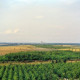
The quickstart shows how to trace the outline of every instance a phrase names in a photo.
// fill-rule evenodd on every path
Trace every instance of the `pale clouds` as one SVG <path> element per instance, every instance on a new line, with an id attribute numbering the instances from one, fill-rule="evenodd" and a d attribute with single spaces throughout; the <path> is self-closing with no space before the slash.
<path id="1" fill-rule="evenodd" d="M 15 1 L 24 2 L 33 2 L 37 0 L 17 0 Z"/>
<path id="2" fill-rule="evenodd" d="M 75 3 L 79 0 L 60 0 L 61 2 L 67 5 L 70 5 Z"/>
<path id="3" fill-rule="evenodd" d="M 68 5 L 72 4 L 78 1 L 79 0 L 55 0 L 57 1 L 53 0 L 12 0 L 18 2 L 29 3 L 29 4 L 32 3 L 36 2 L 45 3 L 43 4 L 48 3 L 56 3 L 57 5 L 57 2 L 61 2 Z"/>
<path id="4" fill-rule="evenodd" d="M 17 29 L 16 29 L 12 32 L 15 33 L 17 33 L 21 30 Z"/>
<path id="5" fill-rule="evenodd" d="M 43 16 L 36 16 L 36 19 L 43 19 L 45 17 Z"/>
<path id="6" fill-rule="evenodd" d="M 36 2 L 38 0 L 12 0 L 15 2 L 21 3 L 25 3 L 30 4 Z"/>
<path id="7" fill-rule="evenodd" d="M 51 42 L 80 42 L 79 34 L 80 34 L 80 3 L 77 2 L 80 0 L 4 0 L 0 0 L 1 1 L 3 2 L 2 8 L 0 8 L 0 36 L 2 36 L 2 39 L 1 37 L 0 42 L 3 41 L 8 42 L 6 41 L 19 42 L 24 42 L 22 41 L 29 42 L 38 42 L 42 41 Z"/>
<path id="8" fill-rule="evenodd" d="M 3 33 L 6 34 L 15 34 L 19 32 L 19 29 L 12 30 L 10 29 L 8 30 L 7 30 Z"/>

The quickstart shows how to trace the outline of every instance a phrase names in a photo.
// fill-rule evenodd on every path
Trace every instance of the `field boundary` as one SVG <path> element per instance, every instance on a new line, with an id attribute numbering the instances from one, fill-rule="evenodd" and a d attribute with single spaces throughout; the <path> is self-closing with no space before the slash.
<path id="1" fill-rule="evenodd" d="M 0 66 L 5 65 L 9 65 L 12 64 L 10 65 L 18 64 L 22 64 L 20 65 L 27 64 L 45 64 L 52 63 L 52 60 L 44 61 L 36 61 L 38 60 L 30 62 L 29 61 L 21 62 L 10 61 L 6 62 L 2 63 L 4 62 L 0 62 Z M 80 62 L 80 60 L 70 60 L 66 61 L 66 63 L 71 63 Z"/>

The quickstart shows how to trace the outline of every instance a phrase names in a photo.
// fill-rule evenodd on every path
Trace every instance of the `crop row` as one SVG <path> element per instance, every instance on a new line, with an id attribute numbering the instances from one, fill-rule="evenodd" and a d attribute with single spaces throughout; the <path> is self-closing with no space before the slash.
<path id="1" fill-rule="evenodd" d="M 49 60 L 53 60 L 54 63 L 54 61 L 59 62 L 66 62 L 67 60 L 71 60 L 80 59 L 80 53 L 79 52 L 65 51 L 34 51 L 30 52 L 23 52 L 13 53 L 7 54 L 4 56 L 0 56 L 0 61 L 4 62 L 7 61 L 27 61 L 40 60 L 45 61 Z"/>
<path id="2" fill-rule="evenodd" d="M 61 63 L 63 64 L 59 63 L 55 64 L 51 63 L 52 64 L 45 64 L 31 65 L 12 65 L 4 66 L 0 66 L 0 80 L 56 80 L 71 79 L 69 80 L 79 79 L 80 80 L 80 63 Z"/>

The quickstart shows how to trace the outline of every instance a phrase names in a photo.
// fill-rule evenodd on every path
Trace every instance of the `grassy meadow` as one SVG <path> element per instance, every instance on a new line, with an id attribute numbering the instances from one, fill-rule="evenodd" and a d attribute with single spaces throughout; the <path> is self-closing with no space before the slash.
<path id="1" fill-rule="evenodd" d="M 70 51 L 68 50 L 73 51 L 80 51 L 80 46 L 66 45 L 19 45 L 15 46 L 0 46 L 0 55 L 5 55 L 5 54 L 18 52 L 25 51 L 46 51 L 59 50 L 66 50 Z"/>
<path id="2" fill-rule="evenodd" d="M 17 46 L 0 46 L 0 55 L 5 55 L 6 54 L 18 52 L 27 51 L 46 51 L 51 49 L 41 48 L 37 47 L 33 45 L 19 45 Z"/>

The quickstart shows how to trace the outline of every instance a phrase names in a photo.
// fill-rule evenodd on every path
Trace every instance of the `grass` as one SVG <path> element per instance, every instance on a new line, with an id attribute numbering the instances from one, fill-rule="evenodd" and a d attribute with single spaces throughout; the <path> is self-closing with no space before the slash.
<path id="1" fill-rule="evenodd" d="M 76 51 L 80 51 L 80 46 L 64 45 L 20 45 L 16 46 L 0 46 L 0 55 L 5 55 L 5 54 L 18 52 L 25 51 L 46 51 L 59 50 L 67 50 Z"/>
<path id="2" fill-rule="evenodd" d="M 73 45 L 48 45 L 44 44 L 46 45 L 35 45 L 36 47 L 43 48 L 51 49 L 56 50 L 61 50 L 70 51 L 68 50 L 72 51 L 76 51 L 79 52 L 80 50 L 80 46 L 76 45 L 75 46 Z"/>
<path id="3" fill-rule="evenodd" d="M 58 49 L 62 49 L 71 48 L 73 46 L 71 45 L 49 45 L 45 44 L 41 44 L 39 45 L 34 45 L 37 47 L 47 48 Z"/>
<path id="4" fill-rule="evenodd" d="M 59 49 L 57 50 L 62 50 L 69 51 L 80 52 L 80 48 L 71 48 L 73 49 L 69 48 L 71 49 L 68 48 L 66 49 Z"/>
<path id="5" fill-rule="evenodd" d="M 20 62 L 10 61 L 2 63 L 0 63 L 0 67 L 1 66 L 13 65 L 20 64 L 20 65 L 27 64 L 32 64 L 30 65 L 37 64 L 45 64 L 52 63 L 52 60 L 44 61 L 37 61 L 37 60 L 33 62 L 26 62 L 28 61 L 24 62 Z M 80 62 L 80 60 L 69 60 L 65 63 L 73 63 Z"/>
<path id="6" fill-rule="evenodd" d="M 28 61 L 24 62 L 20 62 L 10 61 L 2 63 L 0 63 L 0 67 L 1 66 L 13 65 L 20 64 L 20 65 L 27 64 L 32 64 L 30 65 L 37 64 L 45 64 L 52 63 L 52 60 L 44 61 L 37 61 L 37 60 L 33 62 L 26 62 Z M 65 63 L 73 63 L 80 62 L 80 60 L 70 60 Z"/>
<path id="7" fill-rule="evenodd" d="M 28 62 L 19 62 L 11 61 L 3 63 L 0 63 L 0 66 L 4 65 L 7 66 L 5 65 L 9 65 L 12 64 L 10 65 L 18 64 L 22 64 L 20 65 L 27 64 L 45 64 L 53 62 L 50 60 L 46 61 L 40 61 Z"/>
<path id="8" fill-rule="evenodd" d="M 2 71 L 4 72 L 0 72 L 0 74 L 2 74 L 1 78 L 0 79 L 1 80 L 24 80 L 25 74 L 24 72 L 27 70 L 30 76 L 31 75 L 33 77 L 34 77 L 38 78 L 40 74 L 41 78 L 43 79 L 36 79 L 32 78 L 29 76 L 31 79 L 28 80 L 49 80 L 47 79 L 46 78 L 48 76 L 48 77 L 53 74 L 54 79 L 51 79 L 51 80 L 60 80 L 58 79 L 63 80 L 63 79 L 66 80 L 68 79 L 71 80 L 77 79 L 76 80 L 80 79 L 79 77 L 80 75 L 80 61 L 78 58 L 77 60 L 75 59 L 73 60 L 68 60 L 67 62 L 63 63 L 64 62 L 53 63 L 53 61 L 51 60 L 43 61 L 39 60 L 41 61 L 36 60 L 32 62 L 26 61 L 9 61 L 11 60 L 7 61 L 6 59 L 6 62 L 0 62 L 0 69 L 1 69 L 0 71 L 4 70 Z M 4 54 L 10 55 L 7 53 L 13 53 L 20 52 L 21 52 L 21 53 L 21 57 L 22 55 L 23 52 L 25 53 L 25 52 L 36 51 L 50 51 L 50 55 L 51 54 L 51 50 L 58 50 L 56 55 L 56 53 L 55 52 L 54 59 L 57 55 L 59 59 L 60 58 L 58 51 L 61 52 L 59 51 L 63 50 L 60 55 L 63 56 L 65 56 L 65 59 L 67 54 L 68 56 L 68 52 L 75 51 L 77 52 L 72 52 L 75 53 L 75 56 L 72 55 L 74 54 L 71 54 L 67 57 L 74 56 L 72 57 L 78 56 L 79 58 L 78 54 L 79 55 L 77 51 L 79 51 L 80 51 L 80 48 L 77 46 L 65 45 L 61 46 L 61 45 L 48 46 L 40 47 L 32 45 L 21 45 L 19 46 L 1 46 L 0 49 L 0 55 L 4 55 L 7 56 Z M 37 71 L 38 76 L 36 77 L 34 72 L 35 72 Z M 55 79 L 56 76 L 55 75 L 56 73 L 57 77 L 60 77 L 57 79 Z M 48 58 L 49 57 L 49 53 L 47 53 Z M 39 53 L 38 55 L 39 57 L 37 58 L 40 58 Z M 19 79 L 22 77 L 24 79 Z M 46 77 L 45 77 L 45 73 L 47 76 Z M 14 53 L 12 56 L 12 58 L 14 54 L 15 55 Z M 31 56 L 30 54 L 28 57 L 28 59 L 30 55 Z M 3 57 L 1 56 L 0 56 L 1 58 L 0 59 Z M 44 75 L 41 76 L 41 74 L 42 74 Z M 20 54 L 20 53 L 18 54 L 19 56 Z M 11 55 L 9 58 L 10 59 Z M 32 66 L 31 68 L 29 67 Z M 1 68 L 4 67 L 6 68 Z M 42 71 L 41 73 L 39 72 Z M 21 50 L 22 51 L 23 51 L 22 53 Z M 63 55 L 62 53 L 63 51 Z M 65 55 L 64 53 L 65 51 Z M 50 57 L 52 57 L 51 55 Z M 14 59 L 16 59 L 15 57 Z M 50 80 L 50 79 L 50 78 L 48 79 Z M 25 80 L 27 80 L 26 78 Z M 23 66 L 24 65 L 26 66 Z M 29 65 L 31 66 L 28 66 Z M 17 66 L 19 67 L 16 67 Z M 12 79 L 9 79 L 10 78 Z"/>
<path id="9" fill-rule="evenodd" d="M 42 48 L 38 48 L 32 45 L 20 45 L 18 46 L 0 46 L 0 55 L 5 55 L 5 54 L 18 52 L 25 51 L 46 51 L 50 49 Z"/>

